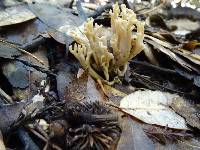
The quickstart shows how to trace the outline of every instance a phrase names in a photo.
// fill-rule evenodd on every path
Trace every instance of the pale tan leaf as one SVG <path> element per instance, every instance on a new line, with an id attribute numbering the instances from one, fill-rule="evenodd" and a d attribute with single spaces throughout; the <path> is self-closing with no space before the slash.
<path id="1" fill-rule="evenodd" d="M 198 65 L 200 65 L 200 55 L 192 53 L 192 52 L 182 49 L 174 49 L 173 51 L 179 54 L 188 59 L 194 63 Z"/>
<path id="2" fill-rule="evenodd" d="M 141 120 L 146 123 L 150 124 L 154 124 L 171 128 L 179 129 L 183 129 L 183 130 L 187 129 L 186 123 L 184 119 L 173 111 L 170 107 L 169 109 L 170 104 L 174 101 L 173 100 L 180 96 L 177 95 L 164 92 L 147 90 L 145 91 L 137 91 L 127 96 L 122 99 L 120 104 L 120 108 L 127 113 Z"/>
<path id="3" fill-rule="evenodd" d="M 3 141 L 3 137 L 0 129 L 0 149 L 2 150 L 6 150 L 6 148 Z"/>

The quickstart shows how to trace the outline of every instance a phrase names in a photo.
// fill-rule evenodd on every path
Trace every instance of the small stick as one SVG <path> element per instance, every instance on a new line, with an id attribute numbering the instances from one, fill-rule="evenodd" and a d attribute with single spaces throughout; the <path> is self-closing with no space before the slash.
<path id="1" fill-rule="evenodd" d="M 0 95 L 4 98 L 7 103 L 11 103 L 12 105 L 13 101 L 12 98 L 7 94 L 0 88 Z"/>
<path id="2" fill-rule="evenodd" d="M 49 140 L 45 138 L 47 137 L 45 137 L 33 129 L 32 128 L 28 128 L 32 133 L 42 140 L 47 143 L 48 141 Z"/>
<path id="3" fill-rule="evenodd" d="M 34 142 L 29 135 L 24 129 L 19 129 L 18 132 L 18 136 L 23 144 L 24 144 L 25 149 L 34 150 L 39 150 L 39 148 Z"/>
<path id="4" fill-rule="evenodd" d="M 163 6 L 166 2 L 166 0 L 161 0 L 161 3 L 157 6 L 156 6 L 149 10 L 142 13 L 136 14 L 138 16 L 148 14 L 162 7 L 163 7 Z"/>
<path id="5" fill-rule="evenodd" d="M 69 3 L 69 8 L 71 8 L 72 9 L 74 1 L 75 0 L 71 0 L 70 5 Z"/>
<path id="6" fill-rule="evenodd" d="M 44 65 L 44 62 L 38 58 L 34 55 L 21 48 L 20 48 L 13 44 L 9 42 L 2 39 L 0 39 L 0 43 L 1 42 L 12 48 L 14 48 L 22 52 L 23 53 L 24 53 L 32 57 L 43 65 Z"/>

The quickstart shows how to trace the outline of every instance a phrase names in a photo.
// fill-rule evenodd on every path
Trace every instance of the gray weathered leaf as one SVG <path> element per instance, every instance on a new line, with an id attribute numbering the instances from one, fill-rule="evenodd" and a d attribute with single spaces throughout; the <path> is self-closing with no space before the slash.
<path id="1" fill-rule="evenodd" d="M 4 133 L 8 131 L 9 127 L 10 126 L 17 120 L 20 114 L 23 109 L 23 108 L 25 105 L 25 103 L 20 102 L 20 103 L 9 105 L 4 106 L 0 108 L 0 130 Z"/>
<path id="2" fill-rule="evenodd" d="M 7 8 L 4 10 L 0 10 L 0 26 L 3 26 L 15 24 L 23 22 L 36 18 L 36 16 L 28 9 L 24 6 L 22 5 L 18 5 L 20 6 L 15 6 Z"/>
<path id="3" fill-rule="evenodd" d="M 29 4 L 29 7 L 32 12 L 41 20 L 47 25 L 47 29 L 49 34 L 56 40 L 59 42 L 64 44 L 72 42 L 72 38 L 69 35 L 70 32 L 82 24 L 82 20 L 78 17 L 72 14 L 72 9 L 60 8 L 51 5 L 45 4 Z"/>
<path id="4" fill-rule="evenodd" d="M 28 82 L 28 72 L 24 65 L 22 63 L 18 62 L 9 62 L 5 64 L 4 63 L 2 67 L 3 73 L 7 78 L 13 87 L 17 88 L 21 88 L 23 89 L 27 87 L 29 83 Z"/>
<path id="5" fill-rule="evenodd" d="M 1 36 L 5 39 L 9 41 L 11 41 L 19 45 L 19 46 L 23 46 L 28 44 L 31 43 L 42 35 L 47 35 L 47 32 L 44 24 L 38 19 L 34 19 L 23 23 L 24 24 L 19 24 L 12 26 L 7 26 L 3 28 L 3 35 L 0 35 Z"/>
<path id="6" fill-rule="evenodd" d="M 117 147 L 117 150 L 154 150 L 155 148 L 154 144 L 151 139 L 149 139 L 143 130 L 141 124 L 135 121 L 130 119 L 131 118 L 124 118 L 122 121 L 122 134 Z"/>
<path id="7" fill-rule="evenodd" d="M 21 54 L 21 52 L 17 49 L 13 47 L 11 47 L 7 44 L 3 42 L 0 41 L 0 58 L 7 58 L 12 59 L 17 56 L 20 56 Z"/>

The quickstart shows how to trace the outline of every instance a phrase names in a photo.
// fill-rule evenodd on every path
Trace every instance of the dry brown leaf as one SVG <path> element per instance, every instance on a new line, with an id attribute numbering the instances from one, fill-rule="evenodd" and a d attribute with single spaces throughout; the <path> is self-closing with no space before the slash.
<path id="1" fill-rule="evenodd" d="M 104 87 L 104 89 L 108 97 L 109 101 L 113 102 L 114 104 L 119 105 L 122 98 L 126 96 L 127 94 L 109 85 L 103 85 Z"/>
<path id="2" fill-rule="evenodd" d="M 200 112 L 196 107 L 185 100 L 179 97 L 177 99 L 172 102 L 171 106 L 175 112 L 179 114 L 180 116 L 184 117 L 186 121 L 190 126 L 200 129 L 200 118 L 198 116 Z"/>
<path id="3" fill-rule="evenodd" d="M 76 100 L 80 101 L 84 99 L 85 97 L 86 99 L 87 91 L 87 86 L 88 78 L 88 74 L 85 70 L 84 74 L 82 74 L 82 76 L 77 79 L 74 75 L 74 78 L 73 79 L 66 88 L 65 96 L 64 99 L 69 100 Z"/>
<path id="4" fill-rule="evenodd" d="M 144 37 L 147 38 L 148 38 L 163 46 L 170 49 L 174 48 L 174 46 L 166 41 L 163 41 L 152 36 L 145 34 Z"/>
<path id="5" fill-rule="evenodd" d="M 74 75 L 74 78 L 68 86 L 67 86 L 65 95 L 65 99 L 68 100 L 82 101 L 89 102 L 101 101 L 105 101 L 106 99 L 105 95 L 102 93 L 100 87 L 98 90 L 98 86 L 94 80 L 89 76 L 87 71 L 84 71 L 82 75 L 78 78 L 77 79 Z"/>
<path id="6" fill-rule="evenodd" d="M 166 48 L 163 46 L 159 44 L 154 41 L 145 39 L 145 41 L 152 45 L 152 46 L 168 56 L 174 61 L 178 63 L 185 68 L 190 71 L 192 70 L 192 69 L 196 71 L 196 68 L 195 68 L 189 64 L 181 58 L 174 53 L 174 52 L 167 48 Z"/>
<path id="7" fill-rule="evenodd" d="M 200 42 L 196 41 L 190 41 L 186 43 L 183 45 L 184 50 L 185 49 L 193 51 L 191 50 L 193 50 L 198 46 L 200 46 Z"/>
<path id="8" fill-rule="evenodd" d="M 200 65 L 200 55 L 196 54 L 186 50 L 182 49 L 175 49 L 173 50 L 176 54 L 177 53 L 188 59 L 194 63 L 198 65 Z"/>
<path id="9" fill-rule="evenodd" d="M 99 90 L 96 83 L 94 79 L 90 76 L 88 76 L 87 88 L 86 92 L 87 91 L 86 97 L 84 101 L 91 102 L 102 101 L 106 102 L 104 101 L 107 100 L 107 99 L 104 94 L 103 91 L 102 93 L 99 86 Z"/>

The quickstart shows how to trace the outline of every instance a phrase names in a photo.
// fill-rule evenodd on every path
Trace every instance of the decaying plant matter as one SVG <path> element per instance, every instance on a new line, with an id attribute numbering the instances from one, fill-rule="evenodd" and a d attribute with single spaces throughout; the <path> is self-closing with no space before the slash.
<path id="1" fill-rule="evenodd" d="M 100 102 L 86 103 L 77 102 L 69 101 L 58 103 L 52 102 L 52 104 L 48 104 L 43 108 L 38 111 L 35 116 L 31 116 L 32 113 L 27 116 L 22 115 L 19 119 L 13 126 L 13 128 L 20 127 L 23 125 L 28 125 L 32 120 L 39 119 L 45 120 L 47 129 L 45 129 L 45 134 L 49 137 L 47 138 L 48 148 L 52 147 L 52 145 L 56 145 L 61 148 L 64 149 L 76 150 L 79 149 L 85 150 L 96 149 L 107 150 L 113 148 L 118 140 L 121 134 L 121 130 L 118 123 L 118 116 L 114 114 L 112 110 L 108 107 Z"/>
<path id="2" fill-rule="evenodd" d="M 115 143 L 120 136 L 121 130 L 118 125 L 118 123 L 117 116 L 113 114 L 111 110 L 104 106 L 99 103 L 95 103 L 89 104 L 88 103 L 82 104 L 78 103 L 75 103 L 71 104 L 67 104 L 68 113 L 72 115 L 67 115 L 70 116 L 74 116 L 73 119 L 69 119 L 69 118 L 66 120 L 70 120 L 71 126 L 71 127 L 67 129 L 66 134 L 66 149 L 100 149 L 105 150 L 112 149 L 115 144 Z"/>
<path id="3" fill-rule="evenodd" d="M 113 12 L 111 9 L 109 13 L 111 18 L 111 27 L 106 29 L 101 25 L 96 24 L 93 26 L 94 21 L 92 18 L 87 20 L 87 21 L 84 25 L 83 35 L 80 35 L 80 31 L 73 32 L 72 36 L 78 44 L 75 44 L 74 47 L 70 46 L 69 49 L 72 54 L 78 59 L 84 69 L 88 69 L 91 76 L 96 79 L 99 79 L 107 83 L 112 84 L 111 80 L 117 79 L 113 77 L 123 76 L 127 69 L 129 59 L 130 60 L 142 51 L 143 47 L 144 29 L 144 25 L 141 21 L 137 20 L 136 15 L 133 10 L 129 9 L 123 4 L 121 6 L 121 12 L 117 3 L 113 7 Z M 133 34 L 132 32 L 136 27 L 137 32 Z"/>

